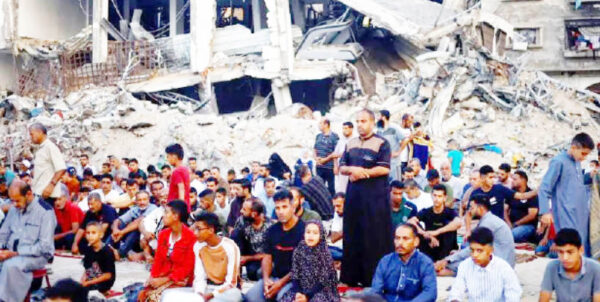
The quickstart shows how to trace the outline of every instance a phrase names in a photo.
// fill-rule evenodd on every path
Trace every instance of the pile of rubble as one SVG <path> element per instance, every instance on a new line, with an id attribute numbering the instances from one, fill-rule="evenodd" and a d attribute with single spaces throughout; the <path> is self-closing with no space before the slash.
<path id="1" fill-rule="evenodd" d="M 69 159 L 75 160 L 80 153 L 90 154 L 92 162 L 99 164 L 105 161 L 107 155 L 138 158 L 141 164 L 155 164 L 163 160 L 165 146 L 174 142 L 182 143 L 189 156 L 196 156 L 200 164 L 228 167 L 243 167 L 253 160 L 267 160 L 271 153 L 278 152 L 289 161 L 297 159 L 305 149 L 313 144 L 314 134 L 318 132 L 317 121 L 321 115 L 300 104 L 296 104 L 283 113 L 268 119 L 255 119 L 256 110 L 244 113 L 219 116 L 211 113 L 195 113 L 190 103 L 157 104 L 137 99 L 130 94 L 117 88 L 97 88 L 70 94 L 67 98 L 43 102 L 23 97 L 13 96 L 6 98 L 0 106 L 3 125 L 0 130 L 4 150 L 0 151 L 14 159 L 31 154 L 32 148 L 27 135 L 27 125 L 39 121 L 49 128 L 49 137 L 59 145 Z"/>

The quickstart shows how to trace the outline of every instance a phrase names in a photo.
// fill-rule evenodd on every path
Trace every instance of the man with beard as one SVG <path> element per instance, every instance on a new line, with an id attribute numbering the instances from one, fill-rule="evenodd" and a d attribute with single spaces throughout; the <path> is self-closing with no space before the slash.
<path id="1" fill-rule="evenodd" d="M 240 261 L 242 266 L 246 266 L 247 276 L 249 280 L 256 281 L 260 279 L 259 269 L 261 268 L 261 262 L 265 255 L 265 238 L 268 228 L 273 225 L 272 221 L 266 217 L 265 208 L 263 204 L 257 200 L 248 200 L 244 202 L 241 210 L 244 223 L 237 223 L 231 237 L 241 249 L 241 257 Z"/>
<path id="2" fill-rule="evenodd" d="M 292 193 L 287 190 L 281 190 L 276 193 L 274 197 L 276 206 L 276 214 L 279 221 L 268 229 L 265 238 L 265 256 L 262 260 L 261 268 L 262 270 L 262 279 L 258 282 L 247 292 L 246 297 L 249 302 L 262 302 L 274 299 L 280 300 L 286 292 L 292 289 L 291 276 L 292 257 L 295 249 L 300 241 L 303 239 L 305 224 L 294 214 L 293 199 Z"/>
<path id="3" fill-rule="evenodd" d="M 226 227 L 227 233 L 231 234 L 236 223 L 241 214 L 241 209 L 244 201 L 249 200 L 259 200 L 252 196 L 252 186 L 250 182 L 246 179 L 239 179 L 234 181 L 232 187 L 236 195 L 230 206 L 230 210 L 229 214 L 227 218 Z"/>
<path id="4" fill-rule="evenodd" d="M 351 286 L 370 286 L 379 259 L 393 250 L 393 240 L 391 214 L 388 191 L 388 180 L 391 153 L 389 143 L 382 137 L 374 134 L 375 117 L 372 111 L 365 109 L 357 114 L 357 126 L 360 137 L 352 139 L 348 142 L 345 153 L 341 159 L 340 173 L 349 176 L 350 182 L 347 189 L 343 236 L 344 248 L 342 266 L 341 281 Z"/>
<path id="5" fill-rule="evenodd" d="M 314 220 L 321 221 L 321 216 L 315 211 L 303 207 L 304 202 L 305 204 L 305 197 L 300 189 L 296 188 L 297 187 L 293 187 L 289 189 L 293 196 L 293 205 L 295 209 L 295 213 L 300 219 L 306 223 L 309 221 Z"/>
<path id="6" fill-rule="evenodd" d="M 373 279 L 371 291 L 382 296 L 389 302 L 402 301 L 415 301 L 432 302 L 436 300 L 437 296 L 437 285 L 436 276 L 433 263 L 429 257 L 416 249 L 420 243 L 416 228 L 412 225 L 408 224 L 403 224 L 396 228 L 394 240 L 395 252 L 389 254 L 382 258 L 378 265 Z"/>

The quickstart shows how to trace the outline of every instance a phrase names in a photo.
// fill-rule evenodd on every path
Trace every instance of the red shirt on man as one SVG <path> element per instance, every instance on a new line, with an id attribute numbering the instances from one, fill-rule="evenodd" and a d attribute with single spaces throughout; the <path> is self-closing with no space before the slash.
<path id="1" fill-rule="evenodd" d="M 54 209 L 57 221 L 57 223 L 61 228 L 61 232 L 67 232 L 72 230 L 72 224 L 76 222 L 77 223 L 81 224 L 83 220 L 84 216 L 83 212 L 78 206 L 74 204 L 69 201 L 66 201 L 65 206 L 62 210 Z"/>
<path id="2" fill-rule="evenodd" d="M 172 173 L 170 179 L 169 191 L 167 200 L 170 201 L 174 200 L 179 199 L 179 195 L 178 184 L 183 182 L 184 186 L 184 195 L 185 199 L 184 200 L 188 206 L 188 210 L 190 210 L 190 202 L 189 198 L 190 192 L 190 173 L 188 168 L 184 166 L 178 166 Z"/>

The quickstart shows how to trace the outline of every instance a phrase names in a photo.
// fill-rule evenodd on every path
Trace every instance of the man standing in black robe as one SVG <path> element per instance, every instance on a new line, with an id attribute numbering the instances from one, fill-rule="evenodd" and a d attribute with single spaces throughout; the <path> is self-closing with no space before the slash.
<path id="1" fill-rule="evenodd" d="M 343 236 L 344 244 L 341 277 L 341 282 L 351 286 L 358 286 L 367 287 L 371 285 L 372 278 L 379 260 L 385 255 L 393 251 L 393 237 L 390 206 L 388 192 L 388 176 L 390 169 L 391 152 L 389 143 L 381 136 L 374 134 L 375 118 L 373 111 L 365 109 L 358 113 L 357 120 L 357 127 L 360 136 L 349 141 L 340 162 L 340 173 L 349 176 L 343 225 Z"/>

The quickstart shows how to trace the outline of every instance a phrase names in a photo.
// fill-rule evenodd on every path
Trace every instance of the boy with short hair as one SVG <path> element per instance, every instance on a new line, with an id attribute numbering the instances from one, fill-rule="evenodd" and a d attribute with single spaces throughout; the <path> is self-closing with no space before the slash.
<path id="1" fill-rule="evenodd" d="M 600 264 L 595 260 L 585 257 L 584 246 L 580 235 L 575 229 L 569 228 L 564 228 L 557 233 L 555 240 L 556 249 L 558 250 L 559 260 L 554 260 L 547 265 L 542 283 L 539 302 L 549 302 L 552 297 L 552 293 L 556 292 L 557 301 L 600 301 Z"/>
<path id="2" fill-rule="evenodd" d="M 90 248 L 85 251 L 83 262 L 85 272 L 81 279 L 82 286 L 83 286 L 90 290 L 97 290 L 106 296 L 112 287 L 116 278 L 115 261 L 114 254 L 110 248 L 102 242 L 104 231 L 100 223 L 94 221 L 87 224 L 85 236 Z"/>

